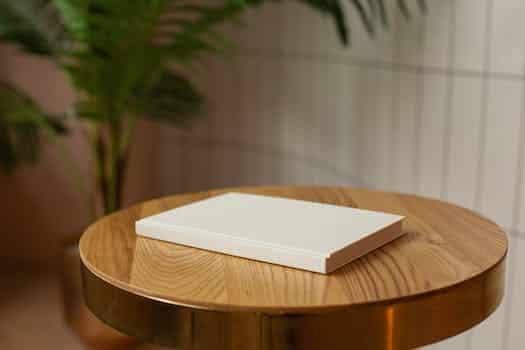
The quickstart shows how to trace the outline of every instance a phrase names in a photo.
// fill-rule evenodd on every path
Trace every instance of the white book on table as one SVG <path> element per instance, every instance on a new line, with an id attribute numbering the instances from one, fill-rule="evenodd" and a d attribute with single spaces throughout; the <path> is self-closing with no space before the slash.
<path id="1" fill-rule="evenodd" d="M 138 220 L 135 226 L 138 235 L 179 244 L 241 257 L 276 264 L 322 273 L 329 273 L 345 264 L 362 256 L 388 243 L 402 235 L 402 216 L 379 212 L 299 200 L 240 193 L 226 193 Z"/>

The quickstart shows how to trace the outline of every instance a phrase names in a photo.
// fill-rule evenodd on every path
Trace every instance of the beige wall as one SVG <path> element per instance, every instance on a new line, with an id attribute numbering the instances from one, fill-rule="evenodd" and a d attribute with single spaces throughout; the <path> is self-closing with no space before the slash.
<path id="1" fill-rule="evenodd" d="M 75 236 L 84 229 L 88 222 L 84 196 L 77 189 L 76 180 L 70 176 L 71 168 L 64 160 L 64 153 L 58 145 L 50 144 L 45 147 L 42 161 L 35 165 L 24 166 L 11 176 L 0 175 L 0 212 L 1 232 L 4 244 L 0 245 L 0 256 L 8 256 L 30 259 L 47 259 L 56 255 L 61 241 Z M 0 79 L 12 81 L 38 101 L 48 112 L 57 113 L 65 111 L 71 104 L 74 99 L 74 94 L 65 77 L 50 63 L 44 60 L 25 56 L 11 48 L 0 47 Z M 152 124 L 143 123 L 139 125 L 130 166 L 130 174 L 126 186 L 126 203 L 131 203 L 155 196 L 157 192 L 156 179 L 156 129 Z M 88 149 L 80 132 L 76 129 L 64 142 L 87 181 L 90 158 Z M 89 189 L 89 182 L 83 184 Z"/>

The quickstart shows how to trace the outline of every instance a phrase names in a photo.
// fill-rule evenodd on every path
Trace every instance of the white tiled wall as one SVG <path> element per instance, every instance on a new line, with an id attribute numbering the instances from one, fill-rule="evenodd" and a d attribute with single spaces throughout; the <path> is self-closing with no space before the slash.
<path id="1" fill-rule="evenodd" d="M 511 252 L 508 264 L 508 292 L 504 303 L 492 317 L 471 331 L 427 348 L 445 350 L 521 349 L 524 342 L 525 302 L 519 296 L 525 292 L 525 214 L 524 198 L 525 136 L 524 112 L 525 90 L 525 0 L 428 0 L 429 14 L 405 21 L 395 12 L 395 0 L 387 1 L 391 14 L 389 30 L 370 40 L 352 12 L 353 46 L 343 50 L 336 39 L 331 23 L 295 2 L 267 6 L 246 16 L 244 26 L 229 29 L 241 47 L 234 57 L 212 61 L 202 69 L 202 88 L 210 98 L 206 118 L 190 132 L 165 131 L 161 186 L 168 193 L 234 185 L 288 183 L 352 185 L 415 193 L 448 200 L 479 211 L 502 225 L 511 235 Z"/>

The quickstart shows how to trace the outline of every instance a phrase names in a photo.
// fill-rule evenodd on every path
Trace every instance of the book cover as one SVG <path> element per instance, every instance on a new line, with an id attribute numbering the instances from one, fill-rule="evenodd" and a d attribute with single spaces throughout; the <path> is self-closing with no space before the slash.
<path id="1" fill-rule="evenodd" d="M 402 216 L 373 211 L 292 199 L 240 193 L 226 193 L 145 218 L 136 222 L 136 234 L 143 236 L 188 246 L 270 263 L 322 273 L 328 273 L 353 260 L 399 237 L 402 233 Z"/>

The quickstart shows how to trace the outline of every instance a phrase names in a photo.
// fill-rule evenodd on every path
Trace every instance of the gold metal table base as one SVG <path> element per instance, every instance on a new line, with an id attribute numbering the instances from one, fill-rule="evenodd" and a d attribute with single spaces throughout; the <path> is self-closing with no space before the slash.
<path id="1" fill-rule="evenodd" d="M 387 302 L 371 305 L 342 308 L 310 314 L 269 314 L 253 312 L 233 312 L 208 310 L 169 304 L 129 293 L 106 282 L 84 266 L 82 268 L 85 298 L 88 307 L 102 320 L 116 329 L 145 341 L 186 350 L 315 350 L 323 349 L 342 350 L 355 349 L 388 350 L 411 349 L 447 338 L 470 328 L 482 321 L 498 307 L 503 295 L 505 261 L 503 260 L 486 273 L 459 285 L 416 297 L 407 297 L 404 301 L 391 305 Z"/>

